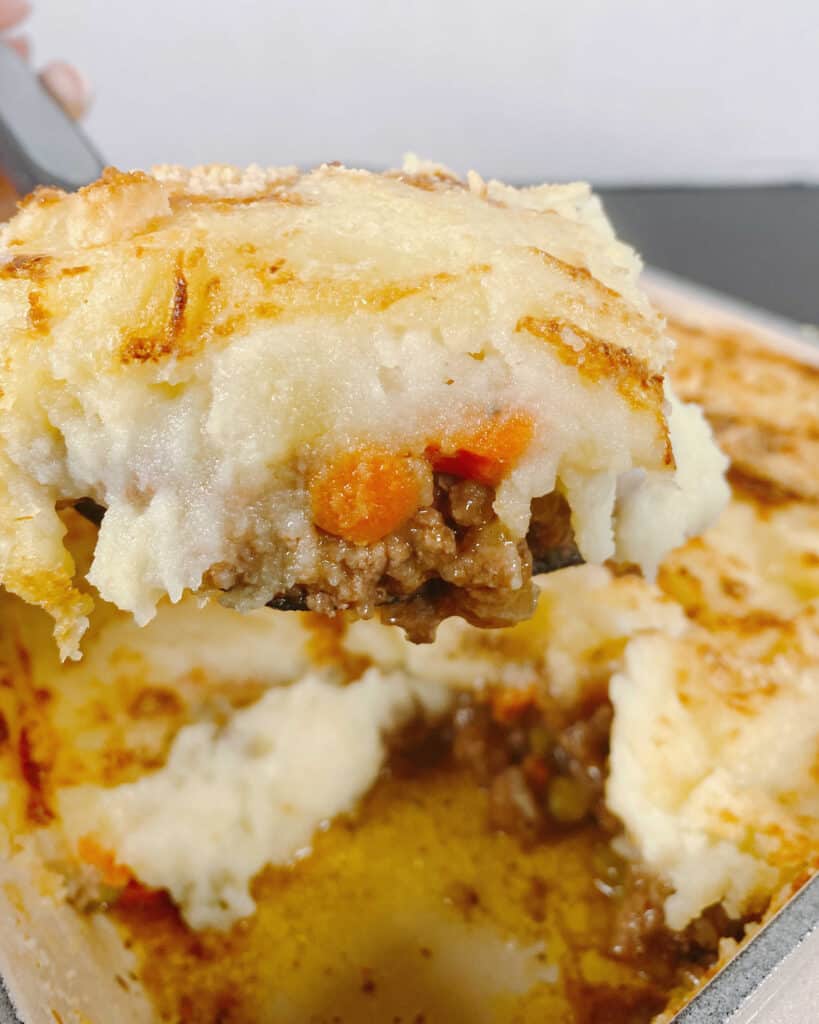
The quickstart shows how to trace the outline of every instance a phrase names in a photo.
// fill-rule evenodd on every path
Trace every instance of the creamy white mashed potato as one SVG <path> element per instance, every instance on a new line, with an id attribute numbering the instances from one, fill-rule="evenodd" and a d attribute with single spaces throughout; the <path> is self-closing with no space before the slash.
<path id="1" fill-rule="evenodd" d="M 299 591 L 309 607 L 369 613 L 381 601 L 410 594 L 428 578 L 445 577 L 453 590 L 501 591 L 502 603 L 529 584 L 524 544 L 532 499 L 559 490 L 568 502 L 576 545 L 587 562 L 617 556 L 652 570 L 665 552 L 710 520 L 723 499 L 720 457 L 696 413 L 668 406 L 662 376 L 673 345 L 638 287 L 639 258 L 613 234 L 598 202 L 582 184 L 516 190 L 473 174 L 464 183 L 442 168 L 411 161 L 403 172 L 378 175 L 328 165 L 312 172 L 165 168 L 151 175 L 111 173 L 76 195 L 36 193 L 0 234 L 0 318 L 4 355 L 0 372 L 0 576 L 5 587 L 53 614 L 62 655 L 76 657 L 92 601 L 76 588 L 55 505 L 88 497 L 106 509 L 88 578 L 102 597 L 147 623 L 163 596 L 228 594 L 246 608 Z M 416 517 L 435 503 L 432 475 L 441 471 L 475 479 L 491 490 L 494 518 L 475 541 L 474 551 L 494 550 L 494 560 L 432 555 L 431 526 Z M 493 620 L 472 601 L 472 618 Z M 426 558 L 421 574 L 406 569 Z"/>
<path id="2" fill-rule="evenodd" d="M 535 578 L 540 592 L 537 609 L 530 620 L 500 632 L 482 632 L 455 618 L 442 624 L 433 645 L 417 645 L 407 641 L 401 632 L 368 620 L 351 623 L 344 636 L 344 649 L 391 670 L 406 671 L 418 678 L 436 680 L 459 689 L 528 688 L 534 684 L 566 708 L 581 701 L 587 690 L 607 682 L 608 676 L 620 663 L 627 638 L 649 631 L 675 636 L 686 630 L 686 619 L 680 606 L 656 591 L 648 591 L 643 581 L 630 575 L 614 581 L 611 571 L 602 566 L 583 565 Z"/>
<path id="3" fill-rule="evenodd" d="M 733 918 L 760 911 L 789 874 L 809 862 L 819 843 L 819 788 L 813 775 L 819 754 L 819 634 L 815 612 L 809 621 L 797 621 L 784 649 L 778 636 L 763 660 L 756 664 L 697 632 L 676 642 L 662 636 L 633 640 L 627 648 L 624 669 L 612 679 L 611 695 L 615 710 L 607 804 L 621 818 L 638 857 L 674 890 L 665 902 L 666 921 L 671 929 L 681 929 L 711 904 L 722 904 Z"/>
<path id="4" fill-rule="evenodd" d="M 647 576 L 653 577 L 657 568 L 670 549 L 676 548 L 689 537 L 700 533 L 714 522 L 728 500 L 729 488 L 723 477 L 729 461 L 712 442 L 711 431 L 700 409 L 694 405 L 680 402 L 669 388 L 667 394 L 669 405 L 668 421 L 672 445 L 678 459 L 673 481 L 656 474 L 649 477 L 644 470 L 636 469 L 618 480 L 615 551 L 618 560 L 640 565 Z M 611 557 L 614 551 L 608 550 L 605 557 Z"/>
<path id="5" fill-rule="evenodd" d="M 819 649 L 819 506 L 811 503 L 759 506 L 736 499 L 721 517 L 720 524 L 670 558 L 660 573 L 662 586 L 686 608 L 693 621 L 674 638 L 665 633 L 632 639 L 609 689 L 614 708 L 607 804 L 624 822 L 632 856 L 636 856 L 671 886 L 665 909 L 669 926 L 680 929 L 712 903 L 722 903 L 734 917 L 758 911 L 785 880 L 811 860 L 819 846 Z"/>
<path id="6" fill-rule="evenodd" d="M 60 817 L 72 837 L 95 836 L 146 884 L 168 889 L 191 927 L 225 927 L 253 911 L 255 905 L 248 885 L 265 864 L 286 864 L 308 853 L 315 832 L 340 813 L 350 811 L 375 781 L 385 756 L 383 737 L 417 714 L 439 715 L 449 704 L 446 689 L 373 669 L 348 686 L 339 686 L 317 675 L 308 675 L 289 686 L 271 689 L 255 705 L 237 712 L 222 729 L 214 721 L 191 724 L 179 731 L 163 768 L 133 783 L 109 789 L 77 787 L 62 792 Z"/>

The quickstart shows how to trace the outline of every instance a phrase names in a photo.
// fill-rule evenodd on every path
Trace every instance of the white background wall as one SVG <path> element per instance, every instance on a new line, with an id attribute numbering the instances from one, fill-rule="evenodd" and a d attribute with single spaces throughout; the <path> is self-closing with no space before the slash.
<path id="1" fill-rule="evenodd" d="M 516 181 L 587 177 L 599 182 L 688 182 L 746 180 L 819 180 L 819 0 L 503 0 L 76 0 L 34 0 L 36 11 L 30 25 L 37 60 L 67 56 L 81 64 L 94 81 L 98 97 L 87 127 L 107 158 L 125 168 L 163 162 L 313 163 L 332 159 L 372 166 L 394 164 L 408 148 L 464 170 L 469 166 Z"/>

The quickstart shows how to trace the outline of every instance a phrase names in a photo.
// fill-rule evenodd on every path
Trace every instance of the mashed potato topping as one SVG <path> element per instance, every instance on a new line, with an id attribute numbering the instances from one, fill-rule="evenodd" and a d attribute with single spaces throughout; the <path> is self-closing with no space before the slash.
<path id="1" fill-rule="evenodd" d="M 615 709 L 607 799 L 611 809 L 622 818 L 638 856 L 668 882 L 672 891 L 664 906 L 670 927 L 681 928 L 711 903 L 721 903 L 733 917 L 758 912 L 780 885 L 811 861 L 819 844 L 819 609 L 819 507 L 810 502 L 766 507 L 735 499 L 716 527 L 669 560 L 660 573 L 660 585 L 685 608 L 692 624 L 680 637 L 646 636 L 628 644 L 622 670 L 611 681 L 611 698 Z"/>
<path id="2" fill-rule="evenodd" d="M 709 521 L 725 500 L 721 459 L 698 412 L 675 404 L 662 380 L 672 343 L 637 285 L 639 260 L 616 240 L 596 198 L 582 185 L 513 189 L 471 174 L 465 183 L 441 167 L 409 161 L 403 171 L 378 175 L 327 165 L 314 171 L 159 168 L 153 174 L 111 172 L 73 196 L 46 189 L 29 198 L 1 235 L 0 316 L 4 355 L 0 369 L 0 576 L 5 588 L 50 611 L 63 656 L 76 657 L 93 599 L 77 587 L 57 507 L 86 497 L 105 510 L 88 578 L 102 597 L 147 623 L 164 594 L 177 602 L 188 590 L 248 608 L 267 603 L 370 615 L 376 606 L 417 599 L 440 617 L 454 611 L 484 625 L 525 617 L 532 609 L 528 532 L 532 499 L 555 492 L 562 497 L 570 545 L 588 562 L 617 557 L 653 570 L 664 553 Z M 452 494 L 453 480 L 474 488 Z"/>
<path id="3" fill-rule="evenodd" d="M 761 911 L 782 882 L 810 861 L 819 843 L 819 788 L 811 778 L 819 755 L 819 625 L 815 611 L 810 622 L 799 622 L 782 645 L 782 634 L 775 635 L 757 665 L 709 637 L 695 634 L 673 643 L 663 637 L 646 637 L 628 644 L 624 668 L 612 681 L 611 697 L 615 707 L 608 806 L 622 818 L 641 859 L 669 883 L 673 891 L 665 903 L 666 921 L 672 929 L 682 929 L 706 907 L 721 903 L 732 918 Z"/>
<path id="4" fill-rule="evenodd" d="M 309 674 L 290 686 L 271 689 L 255 705 L 237 712 L 221 731 L 214 721 L 185 726 L 176 738 L 164 768 L 133 783 L 109 789 L 76 787 L 63 791 L 60 810 L 70 833 L 80 838 L 96 835 L 143 882 L 169 891 L 193 927 L 224 927 L 255 909 L 248 884 L 265 864 L 290 862 L 309 853 L 314 833 L 339 813 L 350 810 L 374 782 L 386 754 L 382 736 L 420 712 L 439 713 L 449 704 L 446 690 L 396 674 L 386 676 L 374 669 L 344 688 Z"/>

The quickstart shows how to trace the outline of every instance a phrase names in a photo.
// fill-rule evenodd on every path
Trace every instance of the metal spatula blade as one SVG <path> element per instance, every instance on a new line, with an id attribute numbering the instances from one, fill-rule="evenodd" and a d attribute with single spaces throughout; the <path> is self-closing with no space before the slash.
<path id="1" fill-rule="evenodd" d="M 24 195 L 41 185 L 49 185 L 72 191 L 97 179 L 106 165 L 86 135 L 49 93 L 25 61 L 12 49 L 0 43 L 0 169 L 10 180 L 19 194 Z"/>

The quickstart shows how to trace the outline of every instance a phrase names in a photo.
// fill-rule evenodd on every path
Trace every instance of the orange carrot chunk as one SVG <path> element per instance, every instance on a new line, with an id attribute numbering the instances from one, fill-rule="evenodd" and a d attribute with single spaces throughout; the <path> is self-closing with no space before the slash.
<path id="1" fill-rule="evenodd" d="M 117 862 L 113 853 L 105 848 L 91 835 L 83 835 L 77 842 L 77 852 L 80 859 L 98 869 L 105 884 L 113 888 L 118 888 L 128 885 L 133 879 L 133 875 L 129 868 Z"/>
<path id="2" fill-rule="evenodd" d="M 416 458 L 373 448 L 343 453 L 318 472 L 311 481 L 310 492 L 313 519 L 316 525 L 327 532 L 358 544 L 374 543 L 398 528 L 411 517 L 420 505 L 424 480 L 422 466 Z"/>
<path id="3" fill-rule="evenodd" d="M 132 879 L 125 887 L 119 895 L 117 905 L 137 909 L 151 909 L 160 907 L 169 901 L 165 890 L 150 888 Z"/>
<path id="4" fill-rule="evenodd" d="M 514 689 L 510 688 L 498 689 L 490 694 L 490 705 L 493 719 L 501 724 L 510 725 L 520 721 L 526 712 L 537 706 L 537 694 L 534 686 L 530 686 L 524 689 Z"/>
<path id="5" fill-rule="evenodd" d="M 509 414 L 498 413 L 485 420 L 473 431 L 458 432 L 436 445 L 430 445 L 427 449 L 427 455 L 436 471 L 476 481 L 487 486 L 496 487 L 518 462 L 530 443 L 535 430 L 532 419 L 527 413 L 518 412 Z"/>

